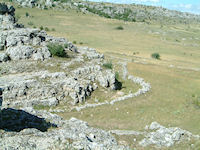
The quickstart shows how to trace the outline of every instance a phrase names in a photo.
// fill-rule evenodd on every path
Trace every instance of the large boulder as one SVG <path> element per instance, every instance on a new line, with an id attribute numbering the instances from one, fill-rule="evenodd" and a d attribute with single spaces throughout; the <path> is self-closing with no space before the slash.
<path id="1" fill-rule="evenodd" d="M 6 50 L 6 52 L 9 56 L 11 59 L 12 60 L 28 59 L 31 58 L 35 50 L 33 47 L 29 46 L 19 45 L 20 46 L 10 47 Z"/>

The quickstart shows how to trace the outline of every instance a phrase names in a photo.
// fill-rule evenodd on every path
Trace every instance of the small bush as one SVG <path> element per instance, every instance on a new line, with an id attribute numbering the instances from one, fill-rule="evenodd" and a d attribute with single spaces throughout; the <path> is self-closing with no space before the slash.
<path id="1" fill-rule="evenodd" d="M 35 24 L 31 21 L 29 22 L 28 23 L 29 26 L 33 26 Z"/>
<path id="2" fill-rule="evenodd" d="M 42 26 L 40 26 L 40 30 L 43 30 L 45 28 Z"/>
<path id="3" fill-rule="evenodd" d="M 118 30 L 124 30 L 123 26 L 119 26 L 115 28 Z"/>
<path id="4" fill-rule="evenodd" d="M 55 28 L 52 28 L 52 31 L 55 31 Z"/>
<path id="5" fill-rule="evenodd" d="M 45 31 L 49 31 L 49 28 L 47 27 L 45 27 Z"/>
<path id="6" fill-rule="evenodd" d="M 58 44 L 48 44 L 47 46 L 52 56 L 65 57 L 66 57 L 66 53 L 63 46 L 62 46 Z"/>
<path id="7" fill-rule="evenodd" d="M 76 44 L 78 42 L 74 41 L 73 40 L 73 44 Z"/>
<path id="8" fill-rule="evenodd" d="M 154 53 L 150 56 L 155 59 L 160 59 L 160 54 L 158 53 Z"/>
<path id="9" fill-rule="evenodd" d="M 112 69 L 113 67 L 112 62 L 108 62 L 104 64 L 103 63 L 103 67 L 107 68 L 108 69 Z"/>
<path id="10" fill-rule="evenodd" d="M 27 17 L 29 17 L 30 16 L 28 12 L 26 12 L 25 15 Z"/>
<path id="11" fill-rule="evenodd" d="M 78 43 L 81 45 L 84 43 L 82 42 Z"/>

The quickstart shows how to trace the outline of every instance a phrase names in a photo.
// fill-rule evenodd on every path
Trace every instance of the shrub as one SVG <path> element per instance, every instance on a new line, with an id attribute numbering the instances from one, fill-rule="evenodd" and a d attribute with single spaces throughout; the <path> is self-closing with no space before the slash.
<path id="1" fill-rule="evenodd" d="M 45 31 L 49 31 L 49 28 L 47 27 L 45 27 Z"/>
<path id="2" fill-rule="evenodd" d="M 65 57 L 66 57 L 66 53 L 63 46 L 62 46 L 58 44 L 48 44 L 47 46 L 52 56 Z"/>
<path id="3" fill-rule="evenodd" d="M 26 17 L 29 17 L 29 13 L 27 11 L 25 14 Z"/>
<path id="4" fill-rule="evenodd" d="M 118 30 L 124 30 L 123 26 L 119 26 L 115 28 Z"/>
<path id="5" fill-rule="evenodd" d="M 73 44 L 76 44 L 78 42 L 74 41 L 73 40 Z"/>
<path id="6" fill-rule="evenodd" d="M 55 28 L 52 28 L 52 31 L 55 31 Z"/>
<path id="7" fill-rule="evenodd" d="M 113 67 L 112 62 L 108 62 L 104 64 L 103 63 L 103 67 L 107 68 L 108 69 L 112 69 Z"/>
<path id="8" fill-rule="evenodd" d="M 28 22 L 28 25 L 33 26 L 34 25 L 32 21 Z"/>
<path id="9" fill-rule="evenodd" d="M 40 30 L 43 30 L 45 28 L 42 26 L 40 26 Z"/>
<path id="10" fill-rule="evenodd" d="M 160 54 L 158 53 L 154 53 L 150 56 L 155 59 L 160 59 Z"/>

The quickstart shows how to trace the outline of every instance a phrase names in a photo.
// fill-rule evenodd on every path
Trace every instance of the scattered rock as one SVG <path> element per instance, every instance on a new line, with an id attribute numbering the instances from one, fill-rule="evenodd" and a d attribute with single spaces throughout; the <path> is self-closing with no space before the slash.
<path id="1" fill-rule="evenodd" d="M 174 145 L 174 144 L 182 142 L 184 140 L 188 140 L 188 141 L 192 139 L 199 139 L 200 137 L 200 136 L 196 135 L 194 135 L 188 131 L 175 127 L 173 127 L 167 128 L 163 126 L 156 122 L 152 122 L 150 126 L 146 128 L 148 132 L 143 140 L 138 143 L 144 147 L 150 145 L 154 145 L 158 147 L 169 147 Z"/>

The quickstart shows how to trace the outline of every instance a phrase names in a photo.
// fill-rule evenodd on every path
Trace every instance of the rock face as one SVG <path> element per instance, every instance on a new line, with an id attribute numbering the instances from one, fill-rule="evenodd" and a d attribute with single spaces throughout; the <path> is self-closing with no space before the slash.
<path id="1" fill-rule="evenodd" d="M 50 43 L 57 43 L 62 45 L 70 43 L 71 42 L 67 42 L 67 40 L 63 40 L 62 38 L 56 38 L 49 36 L 43 31 L 41 31 L 37 29 L 15 28 L 16 29 L 2 31 L 0 34 L 0 38 L 1 50 L 6 49 L 4 53 L 8 55 L 9 56 L 11 60 L 30 59 L 30 58 L 34 60 L 44 60 L 50 58 L 51 55 L 47 47 L 47 44 Z"/>
<path id="2" fill-rule="evenodd" d="M 16 68 L 15 68 L 18 73 L 13 76 L 7 77 L 8 76 L 1 77 L 0 83 L 3 87 L 4 91 L 4 99 L 7 100 L 4 105 L 15 105 L 16 103 L 20 106 L 32 106 L 36 104 L 41 105 L 50 98 L 56 97 L 57 101 L 60 101 L 69 97 L 73 100 L 73 104 L 81 103 L 86 101 L 86 98 L 90 96 L 93 91 L 98 87 L 97 82 L 103 87 L 112 89 L 116 89 L 115 81 L 116 82 L 115 76 L 113 71 L 109 70 L 103 70 L 101 66 L 103 62 L 104 56 L 96 52 L 96 50 L 87 47 L 83 48 L 78 48 L 70 42 L 63 38 L 58 38 L 47 35 L 46 32 L 35 29 L 21 28 L 13 27 L 15 28 L 4 30 L 0 34 L 0 43 L 2 52 L 0 54 L 0 63 L 5 62 L 10 60 L 12 65 L 12 61 L 25 60 L 31 60 L 29 61 L 38 60 L 43 61 L 51 58 L 51 55 L 48 49 L 47 45 L 50 43 L 55 43 L 63 46 L 66 45 L 65 51 L 72 51 L 74 59 L 68 62 L 61 62 L 66 66 L 57 67 L 56 70 L 65 70 L 65 72 L 61 72 L 57 71 L 53 73 L 47 70 L 41 71 L 41 69 L 36 66 L 35 67 L 38 68 L 38 72 L 33 72 L 34 71 L 33 65 L 28 67 L 32 72 L 33 73 L 20 74 L 17 69 L 18 67 L 15 63 Z M 80 66 L 82 67 L 74 68 L 70 73 L 67 66 L 76 65 L 85 64 Z M 28 62 L 25 63 L 19 62 L 20 67 L 27 67 Z M 51 61 L 47 62 L 47 61 L 42 64 L 46 66 L 50 65 L 54 65 Z M 58 104 L 55 100 L 55 104 L 49 103 L 44 105 L 50 106 Z M 6 66 L 10 66 L 7 71 L 14 67 L 8 64 L 3 64 Z M 84 57 L 90 61 L 87 62 L 84 61 Z M 26 70 L 22 68 L 21 72 L 26 72 Z M 7 16 L 12 16 L 8 12 Z M 47 79 L 51 82 L 46 83 Z M 29 101 L 25 101 L 28 97 Z M 23 102 L 19 100 L 24 100 Z M 16 22 L 12 22 L 13 24 Z"/>

